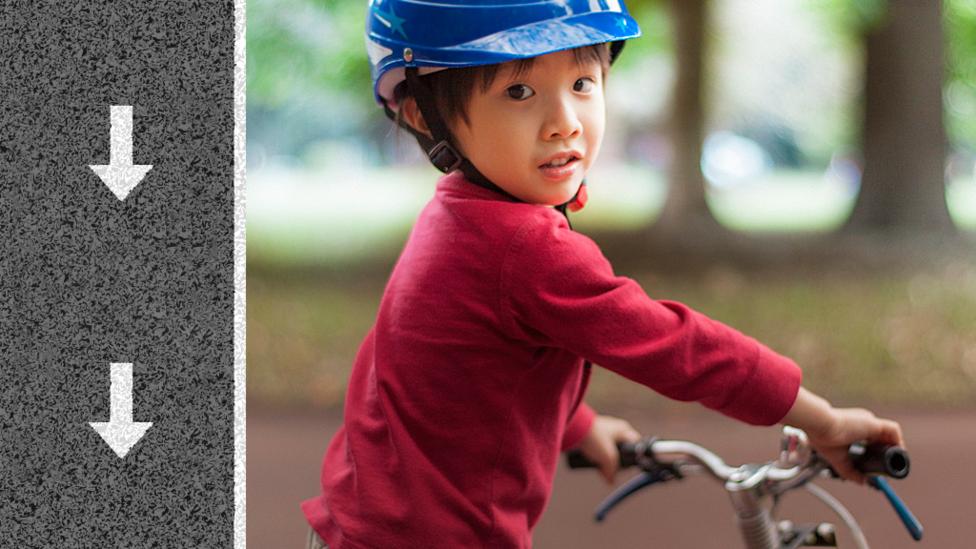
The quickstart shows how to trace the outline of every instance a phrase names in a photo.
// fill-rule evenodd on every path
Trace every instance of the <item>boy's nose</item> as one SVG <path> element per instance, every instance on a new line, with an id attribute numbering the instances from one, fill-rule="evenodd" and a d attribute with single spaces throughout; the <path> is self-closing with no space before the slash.
<path id="1" fill-rule="evenodd" d="M 570 100 L 564 99 L 554 103 L 553 107 L 550 109 L 543 132 L 545 139 L 563 139 L 580 135 L 583 130 L 581 122 Z"/>

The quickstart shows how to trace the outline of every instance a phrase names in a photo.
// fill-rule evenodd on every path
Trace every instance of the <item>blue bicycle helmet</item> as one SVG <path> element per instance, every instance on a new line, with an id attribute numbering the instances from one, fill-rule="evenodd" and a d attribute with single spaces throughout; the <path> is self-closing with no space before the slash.
<path id="1" fill-rule="evenodd" d="M 391 99 L 394 87 L 405 79 L 404 68 L 411 67 L 437 69 L 465 67 L 501 63 L 599 43 L 618 42 L 639 36 L 641 31 L 620 0 L 371 0 L 368 13 L 366 43 L 371 65 L 375 98 L 380 103 Z"/>
<path id="2" fill-rule="evenodd" d="M 474 183 L 519 200 L 488 180 L 466 159 L 460 155 L 452 144 L 453 140 L 421 75 L 444 69 L 486 65 L 539 56 L 558 51 L 611 42 L 611 63 L 619 52 L 625 40 L 639 36 L 640 30 L 621 0 L 370 0 L 366 26 L 366 46 L 371 66 L 374 97 L 392 119 L 397 119 L 391 108 L 395 87 L 405 80 L 431 132 L 433 140 L 401 122 L 403 127 L 415 135 L 433 164 L 445 174 L 459 168 Z M 577 197 L 558 207 L 563 212 Z"/>

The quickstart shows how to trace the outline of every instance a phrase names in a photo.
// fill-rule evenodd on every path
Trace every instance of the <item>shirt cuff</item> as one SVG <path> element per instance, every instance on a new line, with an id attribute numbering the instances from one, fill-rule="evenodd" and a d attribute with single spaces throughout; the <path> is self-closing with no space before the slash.
<path id="1" fill-rule="evenodd" d="M 750 378 L 741 385 L 736 395 L 719 412 L 750 424 L 767 426 L 776 424 L 788 413 L 795 401 L 802 381 L 802 371 L 794 361 L 771 350 L 759 343 L 759 354 L 756 366 Z"/>
<path id="2" fill-rule="evenodd" d="M 584 402 L 582 400 L 576 410 L 568 422 L 563 434 L 561 451 L 565 451 L 573 448 L 577 446 L 589 431 L 596 415 L 595 411 Z"/>

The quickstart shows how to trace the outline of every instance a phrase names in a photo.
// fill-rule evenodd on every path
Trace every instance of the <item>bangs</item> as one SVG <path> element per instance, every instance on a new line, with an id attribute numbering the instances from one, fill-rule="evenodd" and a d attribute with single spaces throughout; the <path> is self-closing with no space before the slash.
<path id="1" fill-rule="evenodd" d="M 502 64 L 487 65 L 444 70 L 420 77 L 427 81 L 444 121 L 449 123 L 461 120 L 466 124 L 470 123 L 466 110 L 468 102 L 477 86 L 483 94 L 488 91 L 496 80 L 502 67 L 508 64 L 513 67 L 513 78 L 517 78 L 528 72 L 534 66 L 535 58 L 525 58 Z M 600 65 L 604 80 L 610 68 L 609 53 L 609 44 L 601 43 L 572 49 L 576 65 L 581 69 L 593 63 Z M 401 82 L 394 91 L 395 101 L 399 103 L 407 96 L 406 82 Z"/>
<path id="2" fill-rule="evenodd" d="M 604 43 L 585 47 L 577 48 L 572 50 L 578 67 L 582 68 L 589 63 L 596 63 L 600 65 L 605 77 L 610 65 L 609 44 Z"/>
<path id="3" fill-rule="evenodd" d="M 481 67 L 480 74 L 481 83 L 480 88 L 482 93 L 488 92 L 490 88 L 497 78 L 499 71 L 507 64 L 495 64 Z M 513 64 L 512 78 L 515 79 L 530 71 L 535 62 L 535 58 L 526 58 L 508 62 Z"/>
<path id="4" fill-rule="evenodd" d="M 595 63 L 600 65 L 604 78 L 610 67 L 608 44 L 602 43 L 571 49 L 577 66 L 582 71 L 588 64 Z M 504 64 L 482 66 L 480 71 L 481 83 L 480 89 L 483 93 L 488 91 L 497 78 L 498 72 Z M 512 78 L 516 79 L 531 70 L 536 58 L 527 58 L 509 62 L 514 64 Z"/>

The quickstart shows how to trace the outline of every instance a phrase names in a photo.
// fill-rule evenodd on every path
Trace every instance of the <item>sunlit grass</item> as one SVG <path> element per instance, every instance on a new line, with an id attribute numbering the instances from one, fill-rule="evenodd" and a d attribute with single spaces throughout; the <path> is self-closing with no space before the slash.
<path id="1" fill-rule="evenodd" d="M 434 191 L 437 174 L 430 166 L 409 168 L 357 170 L 319 175 L 302 171 L 260 170 L 248 174 L 247 251 L 254 260 L 276 264 L 338 264 L 397 253 L 415 219 Z M 827 232 L 840 226 L 849 214 L 856 197 L 846 185 L 824 178 L 821 172 L 781 171 L 730 189 L 712 189 L 707 196 L 715 218 L 731 229 L 748 232 Z M 665 175 L 640 166 L 614 165 L 596 168 L 588 178 L 590 201 L 584 210 L 573 215 L 574 223 L 584 230 L 623 230 L 641 227 L 653 221 L 661 210 L 666 195 Z M 959 180 L 948 186 L 946 197 L 950 213 L 961 228 L 976 231 L 976 180 Z"/>
<path id="2" fill-rule="evenodd" d="M 650 271 L 630 273 L 654 299 L 677 299 L 756 338 L 798 362 L 804 370 L 804 384 L 840 404 L 861 405 L 872 403 L 926 406 L 976 406 L 976 270 L 976 264 L 961 262 L 920 274 L 874 276 L 822 273 L 755 276 L 719 267 L 692 279 Z M 348 376 L 361 341 L 373 323 L 386 276 L 341 284 L 323 274 L 254 271 L 248 275 L 248 398 L 255 404 L 341 406 Z M 594 376 L 588 399 L 597 407 L 608 404 L 655 405 L 649 390 L 599 368 Z"/>
<path id="3" fill-rule="evenodd" d="M 947 191 L 947 205 L 954 220 L 959 227 L 969 230 L 976 230 L 976 176 L 967 180 L 959 180 L 948 186 Z"/>
<path id="4" fill-rule="evenodd" d="M 247 239 L 249 256 L 264 262 L 279 264 L 340 263 L 396 251 L 402 244 L 417 215 L 433 194 L 438 174 L 427 166 L 417 168 L 403 168 L 340 173 L 320 176 L 307 172 L 280 170 L 256 171 L 248 175 Z M 589 176 L 588 185 L 590 200 L 585 210 L 576 215 L 581 227 L 620 229 L 639 227 L 655 216 L 663 203 L 665 186 L 660 174 L 629 165 L 597 169 Z"/>
<path id="5" fill-rule="evenodd" d="M 720 223 L 732 229 L 743 231 L 764 232 L 823 232 L 835 229 L 841 225 L 850 213 L 855 196 L 843 182 L 825 179 L 821 172 L 779 171 L 731 189 L 716 189 L 708 194 L 710 208 Z"/>

